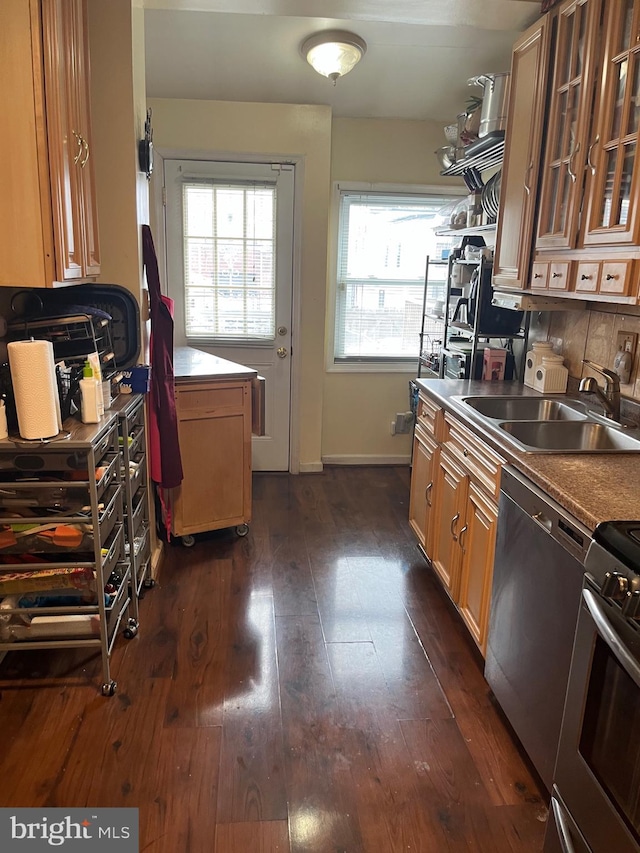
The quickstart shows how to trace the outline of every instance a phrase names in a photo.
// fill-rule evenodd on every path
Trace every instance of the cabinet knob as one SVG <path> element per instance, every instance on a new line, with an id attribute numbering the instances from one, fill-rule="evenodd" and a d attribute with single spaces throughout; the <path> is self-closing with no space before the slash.
<path id="1" fill-rule="evenodd" d="M 606 280 L 609 281 L 614 280 L 618 278 L 618 275 L 612 274 L 607 274 L 606 276 Z"/>
<path id="2" fill-rule="evenodd" d="M 534 275 L 534 279 L 539 279 L 543 277 L 541 273 L 535 273 Z"/>
<path id="3" fill-rule="evenodd" d="M 581 274 L 581 280 L 590 280 L 592 279 L 592 275 Z"/>
<path id="4" fill-rule="evenodd" d="M 562 274 L 558 272 L 553 272 L 552 274 L 552 278 L 558 278 L 562 277 Z"/>

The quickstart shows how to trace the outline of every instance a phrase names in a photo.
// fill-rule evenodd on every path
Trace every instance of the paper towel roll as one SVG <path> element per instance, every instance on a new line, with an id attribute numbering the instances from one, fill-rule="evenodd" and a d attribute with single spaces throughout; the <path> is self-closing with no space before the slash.
<path id="1" fill-rule="evenodd" d="M 30 440 L 50 438 L 58 434 L 60 426 L 59 401 L 52 344 L 49 340 L 12 341 L 8 345 L 8 356 L 18 420 L 19 433 L 22 438 Z"/>

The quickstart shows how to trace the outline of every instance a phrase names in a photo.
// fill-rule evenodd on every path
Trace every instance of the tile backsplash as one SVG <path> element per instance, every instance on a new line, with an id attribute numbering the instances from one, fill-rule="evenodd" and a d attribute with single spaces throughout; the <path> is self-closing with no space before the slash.
<path id="1" fill-rule="evenodd" d="M 624 396 L 640 400 L 640 307 L 594 304 L 593 308 L 573 311 L 541 312 L 532 315 L 529 341 L 549 339 L 552 343 L 554 351 L 563 355 L 571 378 L 578 380 L 587 375 L 599 376 L 582 364 L 582 359 L 588 359 L 612 370 L 617 350 L 616 345 L 617 332 L 622 331 L 638 334 L 639 343 L 635 353 L 630 383 L 621 385 L 621 392 Z"/>

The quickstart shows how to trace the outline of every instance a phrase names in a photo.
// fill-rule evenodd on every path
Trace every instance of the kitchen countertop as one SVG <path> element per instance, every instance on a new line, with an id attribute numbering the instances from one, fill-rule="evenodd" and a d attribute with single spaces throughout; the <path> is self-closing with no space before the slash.
<path id="1" fill-rule="evenodd" d="M 487 428 L 471 415 L 463 404 L 451 399 L 456 396 L 501 395 L 544 396 L 516 382 L 491 382 L 468 380 L 416 379 L 417 386 L 443 408 L 451 412 L 510 463 L 541 488 L 591 531 L 602 521 L 615 520 L 640 519 L 640 453 L 591 453 L 527 453 L 520 451 L 497 433 Z"/>
<path id="2" fill-rule="evenodd" d="M 191 381 L 214 379 L 245 379 L 257 376 L 257 371 L 255 370 L 192 347 L 175 347 L 174 352 L 174 373 L 175 381 L 179 383 Z"/>

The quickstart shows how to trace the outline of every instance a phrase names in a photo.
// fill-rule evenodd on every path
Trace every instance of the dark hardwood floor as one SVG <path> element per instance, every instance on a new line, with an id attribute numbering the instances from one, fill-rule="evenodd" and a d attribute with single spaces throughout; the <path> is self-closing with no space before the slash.
<path id="1" fill-rule="evenodd" d="M 330 468 L 320 475 L 255 475 L 254 518 L 249 535 L 242 540 L 229 530 L 201 536 L 194 548 L 169 547 L 156 587 L 142 601 L 140 634 L 131 641 L 119 638 L 112 662 L 119 689 L 113 699 L 100 696 L 100 660 L 83 652 L 11 652 L 0 666 L 0 806 L 138 806 L 142 850 L 157 853 L 401 853 L 540 851 L 547 817 L 546 802 L 492 702 L 479 659 L 464 628 L 419 553 L 407 523 L 409 470 L 402 468 Z"/>

